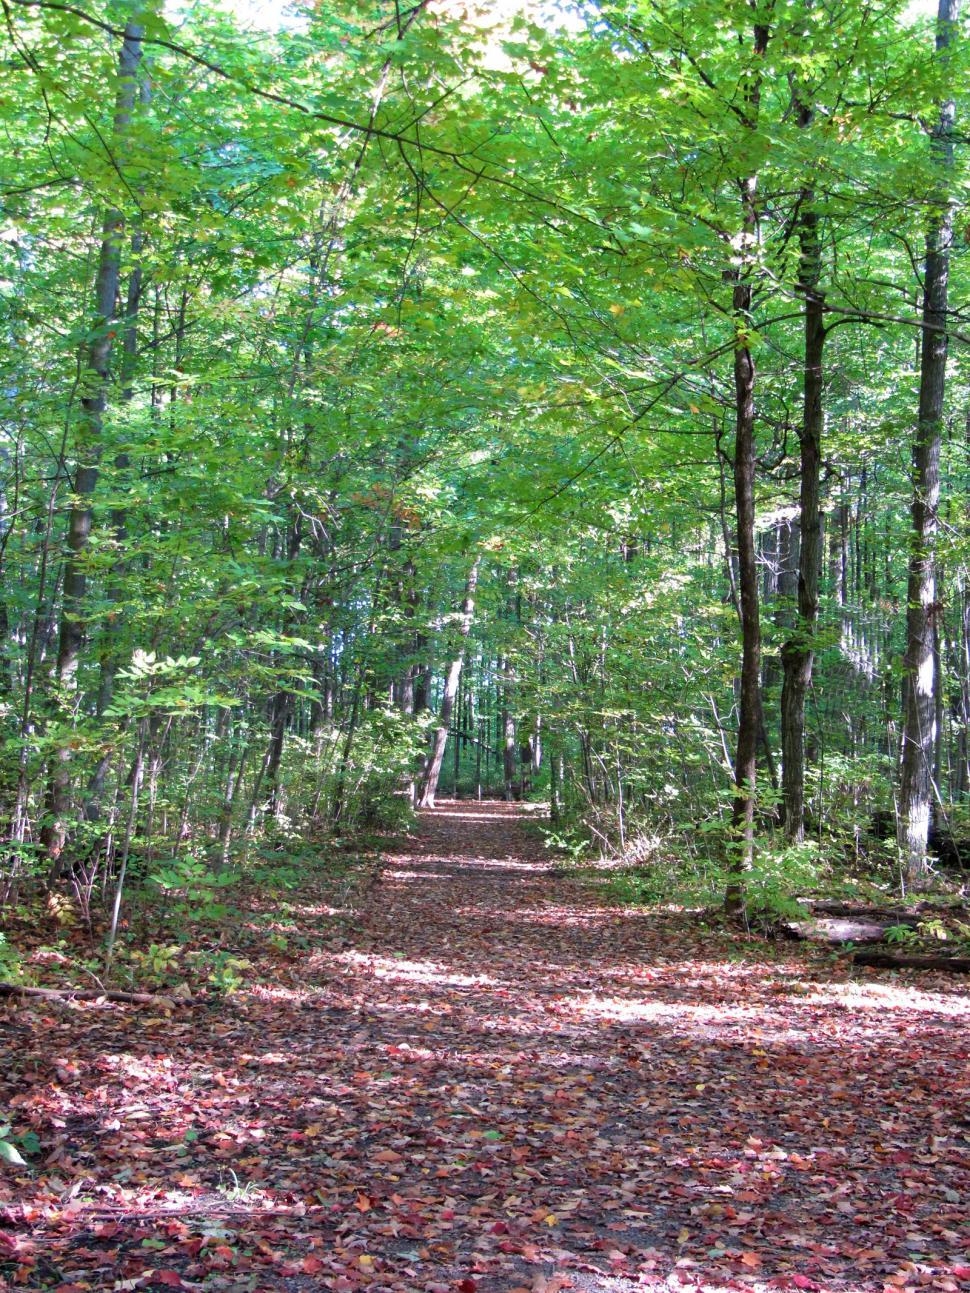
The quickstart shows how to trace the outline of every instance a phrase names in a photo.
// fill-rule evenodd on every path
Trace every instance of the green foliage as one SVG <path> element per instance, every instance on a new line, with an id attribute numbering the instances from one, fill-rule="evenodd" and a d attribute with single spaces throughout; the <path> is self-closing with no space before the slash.
<path id="1" fill-rule="evenodd" d="M 709 831 L 704 847 L 686 846 L 675 837 L 651 841 L 651 860 L 610 870 L 603 884 L 609 899 L 625 905 L 706 907 L 719 902 L 727 885 L 730 856 L 720 842 L 721 829 Z M 744 874 L 747 918 L 758 925 L 769 924 L 780 918 L 803 919 L 807 914 L 797 899 L 828 886 L 831 870 L 814 841 L 794 846 L 766 836 L 760 838 L 753 867 Z"/>
<path id="2" fill-rule="evenodd" d="M 71 6 L 16 5 L 8 15 L 13 56 L 0 66 L 0 116 L 14 169 L 0 195 L 1 384 L 7 413 L 0 428 L 0 808 L 8 833 L 0 900 L 41 889 L 54 868 L 59 895 L 92 933 L 131 898 L 193 924 L 226 919 L 225 888 L 263 848 L 295 858 L 303 841 L 404 829 L 456 644 L 462 589 L 473 557 L 481 559 L 478 599 L 440 790 L 556 800 L 558 850 L 632 859 L 644 893 L 714 889 L 730 856 L 738 644 L 734 567 L 732 354 L 743 339 L 757 368 L 755 523 L 764 640 L 753 906 L 775 909 L 838 862 L 881 873 L 889 851 L 869 829 L 893 804 L 898 774 L 912 485 L 907 454 L 920 382 L 914 344 L 927 217 L 940 208 L 940 166 L 925 127 L 969 68 L 965 39 L 944 60 L 899 0 L 880 9 L 850 0 L 830 25 L 806 2 L 771 9 L 767 60 L 755 49 L 751 6 L 579 8 L 569 21 L 504 14 L 482 26 L 418 4 L 392 29 L 376 6 L 329 5 L 253 40 L 231 14 L 202 0 L 179 15 L 179 45 L 214 52 L 211 67 L 179 53 L 164 15 L 151 13 L 129 111 L 118 114 L 118 41 Z M 776 846 L 782 646 L 801 639 L 793 558 L 804 355 L 804 214 L 816 219 L 826 318 L 821 596 L 808 718 L 807 825 L 826 866 Z M 944 796 L 955 834 L 970 837 L 970 801 L 961 768 L 970 716 L 962 612 L 970 585 L 965 442 L 944 436 L 939 544 Z M 946 426 L 967 406 L 967 377 L 953 338 Z M 966 141 L 956 133 L 951 173 L 956 229 L 968 175 Z M 954 301 L 967 293 L 966 239 L 957 236 L 949 270 Z M 755 178 L 756 239 L 746 240 L 741 181 Z M 737 275 L 755 289 L 751 312 L 734 317 Z M 113 277 L 114 314 L 96 293 Z M 757 120 L 741 110 L 757 83 Z"/>
<path id="3" fill-rule="evenodd" d="M 561 855 L 574 865 L 582 862 L 589 854 L 592 842 L 591 836 L 578 826 L 559 831 L 550 829 L 543 831 L 545 847 L 550 849 Z"/>
<path id="4" fill-rule="evenodd" d="M 783 844 L 771 848 L 771 842 L 762 840 L 757 850 L 754 867 L 745 877 L 746 903 L 749 914 L 756 917 L 803 919 L 807 913 L 797 900 L 797 896 L 812 893 L 818 889 L 827 871 L 817 845 L 812 842 L 797 845 Z"/>
<path id="5" fill-rule="evenodd" d="M 174 981 L 180 971 L 184 948 L 182 944 L 160 944 L 152 942 L 145 950 L 132 947 L 125 950 L 123 957 L 130 965 L 136 977 L 137 981 L 156 984 L 167 984 Z"/>
<path id="6" fill-rule="evenodd" d="M 252 969 L 252 963 L 244 957 L 240 957 L 224 950 L 218 950 L 210 952 L 205 951 L 194 954 L 190 963 L 204 972 L 207 983 L 220 993 L 229 995 L 243 987 L 246 981 L 246 973 Z"/>
<path id="7" fill-rule="evenodd" d="M 148 875 L 148 884 L 158 890 L 167 898 L 167 909 L 181 920 L 196 921 L 216 921 L 224 919 L 230 909 L 218 899 L 219 893 L 237 882 L 238 877 L 230 871 L 213 872 L 203 860 L 188 854 L 173 860 L 167 865 Z"/>
<path id="8" fill-rule="evenodd" d="M 13 947 L 4 933 L 0 930 L 0 980 L 8 982 L 16 982 L 24 979 L 24 969 L 21 957 L 16 948 Z"/>
<path id="9" fill-rule="evenodd" d="M 26 1166 L 25 1161 L 13 1140 L 9 1138 L 11 1129 L 10 1125 L 0 1126 L 0 1161 L 17 1166 Z"/>
<path id="10" fill-rule="evenodd" d="M 200 980 L 219 993 L 230 994 L 240 989 L 247 982 L 247 972 L 252 969 L 252 963 L 246 958 L 221 948 L 199 948 L 194 950 L 182 942 L 168 944 L 152 943 L 144 950 L 131 946 L 119 949 L 118 959 L 129 973 L 132 983 L 143 988 L 170 988 L 184 983 L 187 977 Z"/>

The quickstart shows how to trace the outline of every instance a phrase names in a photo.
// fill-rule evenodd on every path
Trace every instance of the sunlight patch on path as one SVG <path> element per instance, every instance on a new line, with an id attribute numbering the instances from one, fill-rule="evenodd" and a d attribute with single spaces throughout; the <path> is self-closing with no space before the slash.
<path id="1" fill-rule="evenodd" d="M 902 983 L 898 986 L 879 983 L 848 982 L 843 984 L 813 985 L 805 1000 L 814 1005 L 834 1005 L 852 1009 L 881 1011 L 890 1010 L 936 1014 L 953 1018 L 970 1018 L 970 998 L 963 999 L 924 991 L 909 983 Z"/>
<path id="2" fill-rule="evenodd" d="M 495 980 L 484 974 L 470 975 L 455 973 L 440 963 L 429 961 L 408 960 L 404 958 L 386 957 L 354 951 L 337 954 L 333 959 L 339 963 L 361 967 L 367 970 L 377 979 L 402 979 L 410 982 L 455 987 L 486 986 L 497 986 Z"/>

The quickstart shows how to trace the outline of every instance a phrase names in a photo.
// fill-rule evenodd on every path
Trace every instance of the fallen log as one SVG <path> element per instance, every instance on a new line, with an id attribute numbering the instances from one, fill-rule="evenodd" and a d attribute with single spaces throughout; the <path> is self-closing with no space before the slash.
<path id="1" fill-rule="evenodd" d="M 0 997 L 30 997 L 58 1001 L 82 1000 L 93 1001 L 103 1001 L 150 1006 L 162 1009 L 172 1009 L 177 1006 L 189 1006 L 197 1004 L 195 997 L 174 995 L 168 996 L 119 990 L 101 989 L 51 989 L 4 982 L 0 982 Z"/>
<path id="2" fill-rule="evenodd" d="M 970 957 L 956 957 L 899 953 L 876 950 L 861 950 L 853 954 L 853 962 L 861 966 L 892 969 L 906 968 L 932 970 L 959 973 L 970 973 Z"/>
<path id="3" fill-rule="evenodd" d="M 833 943 L 870 943 L 883 941 L 888 930 L 901 922 L 893 920 L 881 920 L 856 918 L 852 919 L 829 917 L 822 917 L 815 919 L 782 922 L 782 930 L 793 938 Z"/>
<path id="4" fill-rule="evenodd" d="M 840 917 L 852 920 L 873 921 L 879 923 L 915 926 L 923 913 L 928 910 L 935 911 L 930 904 L 920 903 L 914 907 L 904 908 L 881 906 L 868 902 L 838 899 L 799 898 L 795 901 L 813 917 Z"/>

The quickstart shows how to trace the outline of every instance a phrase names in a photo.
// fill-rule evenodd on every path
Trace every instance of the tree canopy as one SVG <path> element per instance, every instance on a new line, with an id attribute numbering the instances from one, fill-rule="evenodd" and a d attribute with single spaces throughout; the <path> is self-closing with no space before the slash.
<path id="1" fill-rule="evenodd" d="M 0 1056 L 0 1287 L 522 1293 L 642 1288 L 956 1293 L 965 1265 L 965 974 L 970 968 L 970 256 L 967 17 L 949 0 L 669 0 L 268 0 L 253 26 L 251 0 L 0 0 Z"/>
<path id="2" fill-rule="evenodd" d="M 659 835 L 738 908 L 787 868 L 825 868 L 891 817 L 899 852 L 873 845 L 873 860 L 924 886 L 942 839 L 953 849 L 969 831 L 970 593 L 967 576 L 966 153 L 957 96 L 968 61 L 955 0 L 924 16 L 893 0 L 475 6 L 448 3 L 293 5 L 267 30 L 248 28 L 231 6 L 10 0 L 4 9 L 2 238 L 2 701 L 7 901 L 38 876 L 70 890 L 88 913 L 96 890 L 121 898 L 129 861 L 140 878 L 162 859 L 238 860 L 253 840 L 391 819 L 428 788 L 427 750 L 438 747 L 434 781 L 459 792 L 545 797 L 560 828 L 614 849 Z"/>

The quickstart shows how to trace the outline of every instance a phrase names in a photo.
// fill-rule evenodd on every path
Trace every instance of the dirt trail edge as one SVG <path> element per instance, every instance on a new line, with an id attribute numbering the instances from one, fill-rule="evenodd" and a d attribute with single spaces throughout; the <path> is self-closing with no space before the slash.
<path id="1" fill-rule="evenodd" d="M 970 1192 L 967 986 L 940 976 L 854 971 L 802 949 L 765 949 L 702 931 L 680 914 L 646 916 L 597 906 L 595 894 L 558 875 L 516 805 L 444 802 L 420 818 L 416 835 L 390 854 L 359 925 L 343 942 L 309 943 L 289 978 L 186 1017 L 150 1019 L 118 1007 L 20 1010 L 6 1029 L 18 1081 L 2 1093 L 21 1126 L 35 1126 L 43 1151 L 30 1169 L 0 1168 L 0 1287 L 61 1289 L 386 1290 L 549 1293 L 670 1287 L 877 1291 L 924 1287 L 950 1292 L 970 1284 L 965 1205 Z M 316 917 L 309 906 L 296 915 L 310 934 Z"/>

